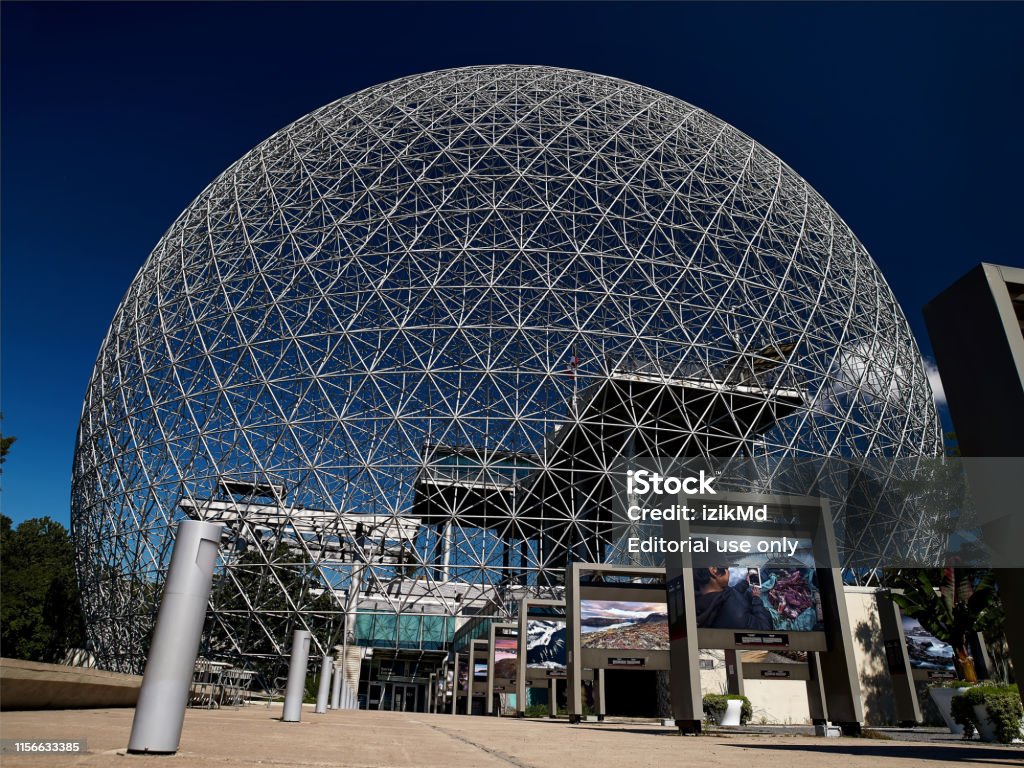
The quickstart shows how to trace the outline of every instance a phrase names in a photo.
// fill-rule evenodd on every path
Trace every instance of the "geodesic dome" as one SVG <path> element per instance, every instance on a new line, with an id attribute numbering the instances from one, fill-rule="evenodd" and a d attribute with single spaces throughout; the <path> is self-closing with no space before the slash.
<path id="1" fill-rule="evenodd" d="M 223 520 L 245 551 L 228 548 L 222 558 L 207 637 L 214 653 L 286 653 L 288 627 L 309 625 L 321 650 L 336 642 L 343 627 L 356 643 L 381 630 L 352 621 L 354 612 L 393 617 L 395 647 L 444 645 L 447 630 L 402 622 L 416 614 L 453 615 L 509 584 L 539 589 L 570 560 L 610 560 L 616 546 L 600 530 L 606 492 L 596 489 L 614 461 L 634 455 L 933 456 L 940 445 L 936 414 L 916 343 L 882 274 L 845 223 L 795 171 L 749 137 L 694 106 L 641 86 L 594 74 L 537 66 L 487 66 L 417 75 L 370 88 L 319 108 L 267 139 L 217 177 L 174 222 L 138 273 L 112 320 L 85 397 L 74 464 L 72 524 L 90 638 L 105 666 L 139 670 L 175 523 L 186 517 Z M 881 551 L 913 523 L 890 511 L 875 519 Z"/>

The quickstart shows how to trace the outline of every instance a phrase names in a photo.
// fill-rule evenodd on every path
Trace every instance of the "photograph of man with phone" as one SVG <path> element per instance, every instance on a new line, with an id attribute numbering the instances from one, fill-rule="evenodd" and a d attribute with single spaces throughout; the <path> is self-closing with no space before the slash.
<path id="1" fill-rule="evenodd" d="M 730 569 L 727 565 L 695 569 L 694 581 L 697 594 L 696 598 L 697 626 L 703 628 L 773 630 L 772 617 L 761 600 L 760 576 L 758 568 L 747 568 L 747 580 L 741 580 L 734 586 L 730 586 Z"/>

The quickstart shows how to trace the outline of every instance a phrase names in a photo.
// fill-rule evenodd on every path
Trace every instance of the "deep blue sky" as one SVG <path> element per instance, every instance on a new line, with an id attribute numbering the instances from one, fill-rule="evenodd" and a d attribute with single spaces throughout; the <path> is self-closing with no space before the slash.
<path id="1" fill-rule="evenodd" d="M 2 509 L 16 521 L 45 514 L 68 523 L 71 455 L 82 398 L 101 339 L 124 291 L 163 231 L 215 175 L 269 134 L 318 106 L 373 84 L 416 72 L 481 63 L 533 63 L 565 66 L 617 76 L 670 93 L 716 114 L 767 146 L 806 178 L 843 216 L 881 266 L 927 354 L 928 346 L 921 318 L 922 305 L 980 260 L 1022 265 L 1019 227 L 1024 218 L 1024 3 L 740 4 L 308 4 L 4 4 L 2 14 L 2 397 L 4 432 L 19 438 L 3 468 Z"/>

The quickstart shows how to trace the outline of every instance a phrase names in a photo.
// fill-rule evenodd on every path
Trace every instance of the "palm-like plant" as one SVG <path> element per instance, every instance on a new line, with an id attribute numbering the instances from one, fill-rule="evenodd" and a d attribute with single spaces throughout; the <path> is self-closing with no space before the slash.
<path id="1" fill-rule="evenodd" d="M 971 682 L 977 681 L 977 675 L 971 655 L 969 638 L 971 633 L 996 629 L 1002 621 L 1002 610 L 991 572 L 987 570 L 944 568 L 941 573 L 940 583 L 936 587 L 931 573 L 926 570 L 903 572 L 897 580 L 897 584 L 902 590 L 902 594 L 894 593 L 891 597 L 907 614 L 917 619 L 923 627 L 938 639 L 951 645 L 954 651 L 954 663 L 959 678 Z"/>

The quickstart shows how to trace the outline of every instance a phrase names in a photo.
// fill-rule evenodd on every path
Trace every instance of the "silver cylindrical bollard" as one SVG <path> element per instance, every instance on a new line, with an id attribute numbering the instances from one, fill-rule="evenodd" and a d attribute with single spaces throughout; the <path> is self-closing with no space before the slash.
<path id="1" fill-rule="evenodd" d="M 301 710 L 304 694 L 309 651 L 311 636 L 308 630 L 294 630 L 293 639 L 282 721 L 288 722 L 299 722 L 301 717 Z"/>
<path id="2" fill-rule="evenodd" d="M 342 669 L 337 666 L 334 670 L 334 676 L 332 682 L 332 689 L 331 708 L 337 710 L 341 708 L 341 703 Z"/>
<path id="3" fill-rule="evenodd" d="M 223 529 L 220 523 L 185 520 L 179 524 L 132 726 L 128 749 L 130 753 L 172 754 L 177 751 L 211 588 L 212 577 Z"/>
<path id="4" fill-rule="evenodd" d="M 346 671 L 346 661 L 343 655 L 343 661 L 339 671 L 338 671 L 341 677 L 341 682 L 340 693 L 342 704 L 342 708 L 347 709 L 348 707 L 347 703 L 348 699 L 348 683 Z"/>
<path id="5" fill-rule="evenodd" d="M 328 704 L 328 697 L 330 689 L 331 677 L 333 666 L 332 656 L 326 655 L 322 659 L 321 673 L 316 704 L 315 713 L 326 713 Z"/>

